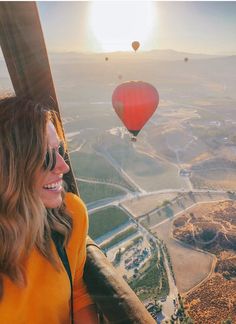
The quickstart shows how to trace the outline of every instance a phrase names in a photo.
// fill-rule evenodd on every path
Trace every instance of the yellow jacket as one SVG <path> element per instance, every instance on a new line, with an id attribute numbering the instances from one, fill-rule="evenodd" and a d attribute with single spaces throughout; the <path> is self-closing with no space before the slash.
<path id="1" fill-rule="evenodd" d="M 59 273 L 55 269 L 43 255 L 36 249 L 36 248 L 33 249 L 26 262 L 26 277 L 27 283 L 26 287 L 20 287 L 12 282 L 8 277 L 4 277 L 3 283 L 4 287 L 4 293 L 3 298 L 0 302 L 0 324 L 66 324 L 70 323 L 70 316 L 69 312 L 70 306 L 70 282 L 66 271 L 62 264 L 62 269 Z M 74 310 L 74 324 L 79 323 L 78 310 L 93 303 L 87 291 L 82 278 L 84 265 L 86 258 L 86 237 L 88 229 L 88 218 L 86 208 L 80 198 L 71 193 L 67 193 L 65 197 L 65 201 L 67 209 L 73 219 L 73 229 L 71 237 L 66 250 L 70 265 L 73 282 Z M 61 261 L 53 244 L 53 250 L 57 258 Z"/>

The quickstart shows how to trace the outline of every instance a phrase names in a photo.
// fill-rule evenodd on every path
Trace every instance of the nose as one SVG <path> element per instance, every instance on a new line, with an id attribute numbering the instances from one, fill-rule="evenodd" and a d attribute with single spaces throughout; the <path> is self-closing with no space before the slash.
<path id="1" fill-rule="evenodd" d="M 70 168 L 66 162 L 65 161 L 63 157 L 57 152 L 56 155 L 56 164 L 54 170 L 57 173 L 61 173 L 65 174 L 65 173 L 69 172 Z"/>

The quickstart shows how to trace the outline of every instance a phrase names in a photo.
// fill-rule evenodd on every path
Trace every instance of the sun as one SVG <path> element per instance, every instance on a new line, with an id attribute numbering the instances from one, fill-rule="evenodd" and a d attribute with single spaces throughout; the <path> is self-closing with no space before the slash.
<path id="1" fill-rule="evenodd" d="M 155 12 L 154 2 L 150 1 L 99 1 L 90 3 L 89 22 L 90 29 L 97 41 L 102 51 L 108 52 L 117 51 L 124 51 L 131 50 L 131 45 L 132 41 L 140 41 L 140 49 L 145 48 L 145 41 L 147 41 L 154 28 Z"/>

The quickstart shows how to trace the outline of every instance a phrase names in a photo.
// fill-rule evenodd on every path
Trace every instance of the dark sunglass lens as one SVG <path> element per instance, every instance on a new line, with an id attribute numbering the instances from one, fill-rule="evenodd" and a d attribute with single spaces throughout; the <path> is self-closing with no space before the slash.
<path id="1" fill-rule="evenodd" d="M 55 168 L 57 160 L 57 155 L 56 157 L 57 152 L 58 152 L 63 159 L 64 159 L 65 155 L 65 149 L 63 141 L 62 143 L 61 141 L 57 151 L 56 148 L 49 149 L 51 150 L 48 149 L 46 153 L 45 160 L 43 165 L 44 169 L 46 169 L 51 168 L 48 170 L 52 171 Z"/>
<path id="2" fill-rule="evenodd" d="M 50 155 L 49 151 L 47 151 L 45 157 L 44 164 L 43 165 L 44 169 L 47 169 L 49 167 L 50 161 Z"/>
<path id="3" fill-rule="evenodd" d="M 55 168 L 56 162 L 56 150 L 54 149 L 49 150 L 51 151 L 47 150 L 44 163 L 43 165 L 44 169 L 48 169 L 50 167 L 49 171 L 50 170 L 51 171 Z"/>
<path id="4" fill-rule="evenodd" d="M 65 153 L 65 149 L 64 144 L 65 143 L 61 142 L 58 148 L 58 152 L 64 159 Z"/>
<path id="5" fill-rule="evenodd" d="M 52 149 L 52 153 L 51 157 L 52 155 L 52 160 L 50 170 L 51 171 L 55 168 L 57 159 L 56 154 L 56 150 L 54 149 Z"/>

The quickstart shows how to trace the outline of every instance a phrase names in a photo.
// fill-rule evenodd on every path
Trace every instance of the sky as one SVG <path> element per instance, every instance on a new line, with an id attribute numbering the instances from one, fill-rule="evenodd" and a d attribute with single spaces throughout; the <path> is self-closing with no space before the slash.
<path id="1" fill-rule="evenodd" d="M 211 54 L 236 54 L 236 1 L 149 1 L 144 1 L 49 1 L 37 2 L 43 30 L 48 51 L 53 52 L 107 52 L 132 50 L 131 45 L 132 41 L 136 40 L 140 42 L 139 51 L 146 51 L 158 49 L 170 49 L 183 52 Z"/>

